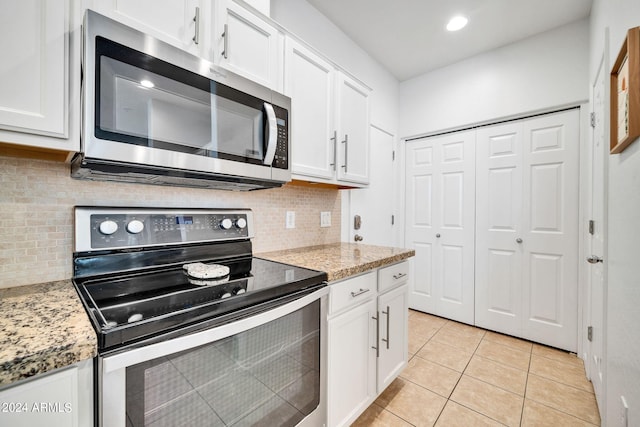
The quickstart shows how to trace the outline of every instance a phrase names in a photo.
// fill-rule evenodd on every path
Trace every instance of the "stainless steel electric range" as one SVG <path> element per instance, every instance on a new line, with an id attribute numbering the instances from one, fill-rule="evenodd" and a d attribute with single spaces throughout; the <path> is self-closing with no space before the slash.
<path id="1" fill-rule="evenodd" d="M 325 376 L 327 277 L 324 273 L 253 257 L 251 238 L 255 235 L 253 212 L 245 209 L 173 209 L 75 207 L 74 283 L 98 336 L 98 356 L 96 366 L 96 422 L 102 426 L 174 426 L 288 425 L 321 426 L 326 423 Z"/>

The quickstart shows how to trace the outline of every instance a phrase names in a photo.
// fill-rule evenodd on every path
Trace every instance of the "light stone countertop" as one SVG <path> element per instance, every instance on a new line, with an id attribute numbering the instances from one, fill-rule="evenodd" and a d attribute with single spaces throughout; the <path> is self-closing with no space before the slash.
<path id="1" fill-rule="evenodd" d="M 374 269 L 399 262 L 415 255 L 415 251 L 411 249 L 351 243 L 336 243 L 330 244 L 255 254 L 255 256 L 267 259 L 325 272 L 328 276 L 328 281 L 336 281 Z"/>
<path id="2" fill-rule="evenodd" d="M 97 342 L 96 335 L 83 306 L 71 281 L 67 280 L 2 289 L 0 289 L 0 387 L 36 375 L 92 358 L 97 355 Z"/>

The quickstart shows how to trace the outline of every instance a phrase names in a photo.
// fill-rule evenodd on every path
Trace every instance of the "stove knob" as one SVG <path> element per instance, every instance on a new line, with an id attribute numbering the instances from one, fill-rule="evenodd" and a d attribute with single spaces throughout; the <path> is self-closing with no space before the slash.
<path id="1" fill-rule="evenodd" d="M 144 223 L 142 221 L 138 220 L 132 220 L 127 224 L 126 228 L 129 233 L 133 234 L 137 234 L 143 231 L 144 227 Z"/>
<path id="2" fill-rule="evenodd" d="M 115 221 L 111 220 L 105 220 L 99 224 L 99 231 L 104 235 L 111 235 L 115 233 L 118 229 L 118 225 Z"/>
<path id="3" fill-rule="evenodd" d="M 230 229 L 233 225 L 232 219 L 226 218 L 220 222 L 220 227 L 225 230 L 226 230 Z"/>
<path id="4" fill-rule="evenodd" d="M 247 226 L 247 222 L 246 219 L 242 218 L 238 218 L 236 221 L 236 227 L 240 229 L 242 229 L 246 227 Z"/>

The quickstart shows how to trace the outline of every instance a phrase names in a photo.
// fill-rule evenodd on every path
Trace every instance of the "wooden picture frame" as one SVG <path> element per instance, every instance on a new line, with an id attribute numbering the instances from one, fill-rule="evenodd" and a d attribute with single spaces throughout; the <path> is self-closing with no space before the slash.
<path id="1" fill-rule="evenodd" d="M 610 80 L 610 153 L 616 154 L 621 152 L 640 136 L 640 26 L 628 30 L 627 35 L 611 71 Z"/>

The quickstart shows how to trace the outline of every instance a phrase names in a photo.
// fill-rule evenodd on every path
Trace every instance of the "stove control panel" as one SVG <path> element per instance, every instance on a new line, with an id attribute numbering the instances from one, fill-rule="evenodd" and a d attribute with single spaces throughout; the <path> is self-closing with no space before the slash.
<path id="1" fill-rule="evenodd" d="M 249 239 L 253 237 L 253 216 L 251 210 L 245 209 L 212 210 L 206 209 L 182 209 L 102 208 L 76 207 L 75 215 L 76 223 L 76 252 L 99 250 L 182 244 L 188 243 L 215 242 Z"/>

